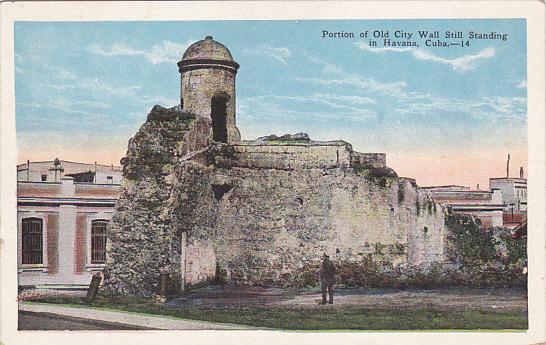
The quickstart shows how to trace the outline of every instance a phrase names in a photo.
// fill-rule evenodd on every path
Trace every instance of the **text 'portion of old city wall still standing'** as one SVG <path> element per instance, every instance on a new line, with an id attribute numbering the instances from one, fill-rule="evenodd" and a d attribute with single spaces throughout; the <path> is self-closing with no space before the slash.
<path id="1" fill-rule="evenodd" d="M 527 281 L 527 189 L 528 166 L 527 101 L 527 40 L 525 19 L 414 20 L 240 20 L 91 22 L 21 21 L 14 24 L 17 160 L 17 209 L 19 330 L 129 330 L 146 329 L 195 330 L 199 329 L 328 331 L 419 330 L 459 330 L 522 332 L 528 328 Z"/>

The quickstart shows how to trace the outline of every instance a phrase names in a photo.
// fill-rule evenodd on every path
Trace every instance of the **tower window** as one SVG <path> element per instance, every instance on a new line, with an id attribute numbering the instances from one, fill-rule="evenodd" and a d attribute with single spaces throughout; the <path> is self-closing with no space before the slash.
<path id="1" fill-rule="evenodd" d="M 113 176 L 107 176 L 106 179 L 107 179 L 107 183 L 109 184 L 113 184 Z"/>
<path id="2" fill-rule="evenodd" d="M 91 228 L 91 264 L 101 264 L 105 263 L 106 259 L 106 247 L 107 239 L 106 232 L 108 221 L 104 220 L 93 220 Z"/>
<path id="3" fill-rule="evenodd" d="M 43 264 L 43 224 L 42 219 L 36 218 L 26 218 L 22 220 L 22 264 Z"/>
<path id="4" fill-rule="evenodd" d="M 213 141 L 227 143 L 227 105 L 227 101 L 226 97 L 219 96 L 221 97 L 213 97 L 211 101 L 211 113 L 213 136 Z"/>
<path id="5" fill-rule="evenodd" d="M 42 174 L 41 177 L 41 181 L 47 181 L 47 174 Z"/>

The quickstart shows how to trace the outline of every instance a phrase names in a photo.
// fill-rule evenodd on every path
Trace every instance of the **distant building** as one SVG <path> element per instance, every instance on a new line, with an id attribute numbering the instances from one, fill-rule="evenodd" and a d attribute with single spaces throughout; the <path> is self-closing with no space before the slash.
<path id="1" fill-rule="evenodd" d="M 92 274 L 104 267 L 106 251 L 106 228 L 114 212 L 114 207 L 119 195 L 120 183 L 122 175 L 120 167 L 95 164 L 77 163 L 56 159 L 52 161 L 28 162 L 17 166 L 18 236 L 18 269 L 20 286 L 53 287 L 61 288 L 68 287 L 83 287 L 88 285 Z"/>
<path id="2" fill-rule="evenodd" d="M 510 227 L 516 227 L 526 220 L 527 216 L 527 181 L 520 173 L 520 178 L 489 178 L 489 184 L 490 188 L 498 189 L 502 191 L 503 217 L 505 226 Z"/>
<path id="3" fill-rule="evenodd" d="M 468 187 L 455 185 L 423 187 L 431 192 L 434 201 L 451 208 L 453 212 L 468 214 L 478 217 L 482 222 L 484 228 L 491 226 L 504 226 L 510 228 L 520 228 L 527 221 L 527 181 L 524 177 L 523 167 L 520 168 L 520 174 L 519 178 L 509 177 L 509 164 L 510 158 L 508 155 L 507 168 L 507 177 L 495 178 L 489 178 L 489 191 L 476 190 L 472 190 Z"/>
<path id="4" fill-rule="evenodd" d="M 492 189 L 491 191 L 473 190 L 466 186 L 450 185 L 445 186 L 440 186 L 424 187 L 422 188 L 430 191 L 434 201 L 451 209 L 453 212 L 475 216 L 480 219 L 483 227 L 486 228 L 493 226 L 503 226 L 503 214 L 504 206 L 502 202 L 502 192 L 498 189 Z"/>

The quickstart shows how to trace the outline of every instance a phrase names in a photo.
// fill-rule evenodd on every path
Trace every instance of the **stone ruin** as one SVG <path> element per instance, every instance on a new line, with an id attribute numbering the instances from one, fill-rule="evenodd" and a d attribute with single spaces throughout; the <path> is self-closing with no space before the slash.
<path id="1" fill-rule="evenodd" d="M 155 106 L 137 133 L 129 142 L 127 154 L 122 160 L 124 178 L 121 195 L 109 228 L 107 264 L 105 272 L 106 288 L 117 293 L 152 293 L 157 291 L 159 270 L 169 271 L 174 290 L 220 280 L 228 283 L 270 286 L 294 286 L 306 272 L 317 268 L 323 253 L 327 253 L 336 261 L 357 261 L 370 254 L 398 265 L 429 265 L 444 259 L 444 211 L 432 201 L 430 194 L 417 186 L 414 180 L 397 176 L 386 164 L 385 153 L 358 153 L 345 141 L 312 141 L 306 133 L 262 137 L 252 141 L 241 141 L 235 118 L 235 77 L 239 67 L 225 46 L 208 37 L 189 46 L 178 65 L 181 76 L 181 105 L 169 109 Z"/>

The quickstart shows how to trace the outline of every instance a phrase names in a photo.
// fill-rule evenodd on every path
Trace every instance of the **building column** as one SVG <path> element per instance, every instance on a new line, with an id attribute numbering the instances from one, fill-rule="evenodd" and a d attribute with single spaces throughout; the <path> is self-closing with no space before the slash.
<path id="1" fill-rule="evenodd" d="M 64 284 L 70 284 L 74 281 L 75 265 L 75 240 L 77 208 L 76 206 L 65 205 L 61 205 L 59 211 L 59 238 L 58 242 L 59 248 L 59 276 L 60 280 L 59 283 Z"/>

